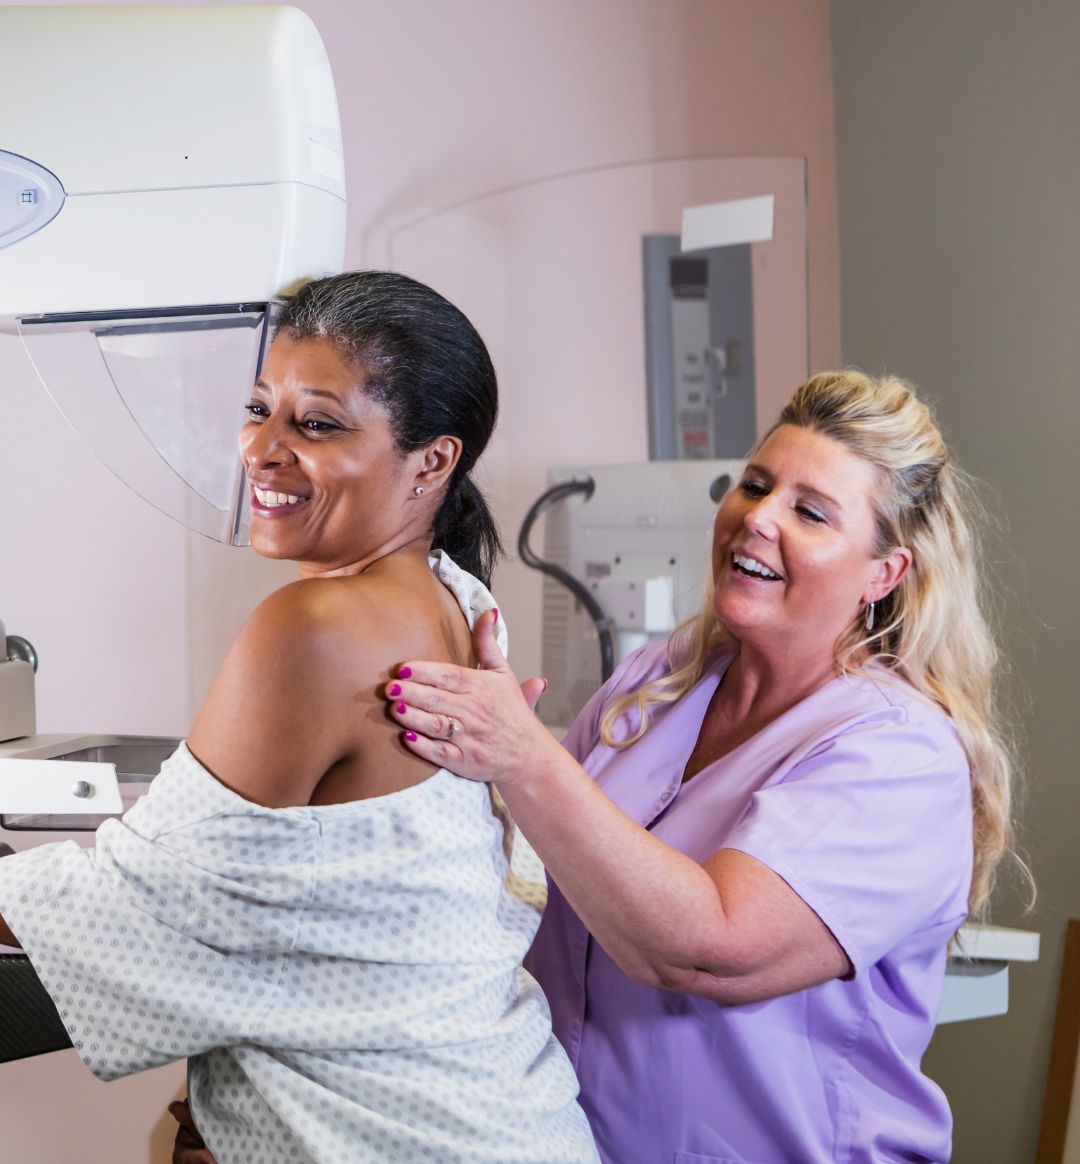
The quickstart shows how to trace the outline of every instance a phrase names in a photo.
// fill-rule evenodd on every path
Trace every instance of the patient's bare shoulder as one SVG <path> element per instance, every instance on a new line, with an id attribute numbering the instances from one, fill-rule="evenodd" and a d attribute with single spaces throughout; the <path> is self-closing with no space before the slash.
<path id="1" fill-rule="evenodd" d="M 354 576 L 303 580 L 280 589 L 259 605 L 230 649 L 190 735 L 189 749 L 219 780 L 248 799 L 273 807 L 344 801 L 389 793 L 416 783 L 430 775 L 432 767 L 401 745 L 398 726 L 388 717 L 381 689 L 405 658 L 428 658 L 468 665 L 475 663 L 471 634 L 459 604 L 420 558 L 381 562 L 379 567 Z"/>
<path id="2" fill-rule="evenodd" d="M 377 612 L 357 579 L 328 579 L 294 582 L 271 595 L 253 612 L 228 652 L 190 734 L 188 744 L 193 754 L 221 781 L 247 799 L 272 807 L 309 803 L 312 791 L 325 774 L 354 750 L 358 736 L 349 716 L 368 688 L 372 699 L 380 668 L 388 668 L 387 645 Z"/>

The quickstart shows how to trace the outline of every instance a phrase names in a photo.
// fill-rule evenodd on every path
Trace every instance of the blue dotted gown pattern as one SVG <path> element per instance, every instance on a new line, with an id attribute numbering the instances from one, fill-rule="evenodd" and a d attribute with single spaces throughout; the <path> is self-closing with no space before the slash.
<path id="1" fill-rule="evenodd" d="M 94 850 L 65 841 L 32 849 L 0 863 L 0 911 L 27 950 L 87 1067 L 106 1081 L 186 1057 L 193 1114 L 219 1164 L 353 1164 L 358 1161 L 489 1164 L 581 1164 L 598 1160 L 570 1065 L 551 1033 L 549 1008 L 538 986 L 520 965 L 538 924 L 537 911 L 509 892 L 503 826 L 493 811 L 489 788 L 441 770 L 419 785 L 382 797 L 337 805 L 268 809 L 244 800 L 216 780 L 182 744 L 131 811 L 99 828 Z M 473 621 L 494 603 L 484 586 L 440 554 L 431 564 Z"/>

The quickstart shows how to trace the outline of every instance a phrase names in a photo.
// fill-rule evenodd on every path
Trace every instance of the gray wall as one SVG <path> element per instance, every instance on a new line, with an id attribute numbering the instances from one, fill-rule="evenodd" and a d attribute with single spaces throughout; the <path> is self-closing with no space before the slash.
<path id="1" fill-rule="evenodd" d="M 1006 524 L 994 547 L 1014 696 L 1020 704 L 1028 789 L 1021 813 L 1022 835 L 1040 884 L 1037 911 L 1024 917 L 1015 890 L 999 893 L 993 920 L 1041 931 L 1042 962 L 1013 971 L 1011 1012 L 1004 1017 L 940 1029 L 925 1064 L 949 1095 L 956 1119 L 955 1164 L 1029 1164 L 1034 1156 L 1060 968 L 1065 919 L 1080 915 L 1080 642 L 1077 614 L 1080 579 L 1080 404 L 1077 349 L 1080 338 L 1080 5 L 1074 0 L 834 0 L 831 9 L 837 130 L 844 361 L 874 372 L 883 368 L 911 377 L 935 403 L 960 462 L 987 482 Z"/>

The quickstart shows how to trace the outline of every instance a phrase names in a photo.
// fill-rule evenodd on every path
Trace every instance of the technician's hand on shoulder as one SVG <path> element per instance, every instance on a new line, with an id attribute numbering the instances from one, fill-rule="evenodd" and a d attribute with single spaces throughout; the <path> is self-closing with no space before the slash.
<path id="1" fill-rule="evenodd" d="M 385 690 L 391 716 L 403 727 L 403 743 L 415 753 L 464 777 L 504 785 L 537 772 L 544 753 L 561 758 L 563 750 L 533 713 L 536 705 L 547 685 L 544 679 L 530 678 L 520 685 L 497 644 L 495 631 L 498 612 L 481 616 L 473 632 L 480 669 L 470 669 L 447 664 L 411 661 L 403 664 Z"/>

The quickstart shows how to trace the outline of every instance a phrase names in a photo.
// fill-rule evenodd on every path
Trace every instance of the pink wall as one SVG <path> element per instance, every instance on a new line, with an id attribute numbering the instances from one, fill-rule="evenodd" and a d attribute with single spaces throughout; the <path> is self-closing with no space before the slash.
<path id="1" fill-rule="evenodd" d="M 768 425 L 806 373 L 807 347 L 805 166 L 801 158 L 721 158 L 651 162 L 595 168 L 515 186 L 369 237 L 372 265 L 390 265 L 439 288 L 469 315 L 487 341 L 500 381 L 500 420 L 479 476 L 512 553 L 496 570 L 494 588 L 511 631 L 511 662 L 524 675 L 542 671 L 542 575 L 515 561 L 516 535 L 526 511 L 547 486 L 551 467 L 643 462 L 648 456 L 641 238 L 646 233 L 679 234 L 683 208 L 769 193 L 775 198 L 774 238 L 752 246 L 756 397 L 763 423 Z M 544 545 L 540 528 L 531 542 L 537 550 Z"/>
<path id="2" fill-rule="evenodd" d="M 345 5 L 305 5 L 323 31 L 335 69 L 347 144 L 351 261 L 362 261 L 364 237 L 384 220 L 547 174 L 632 160 L 705 154 L 805 156 L 809 162 L 812 331 L 813 364 L 831 367 L 839 358 L 839 308 L 833 119 L 827 3 L 823 0 L 584 0 L 401 0 L 364 10 L 364 47 L 337 21 L 360 21 Z"/>
<path id="3" fill-rule="evenodd" d="M 812 364 L 827 367 L 840 358 L 832 99 L 827 0 L 306 0 L 302 6 L 321 29 L 334 68 L 344 124 L 350 205 L 349 266 L 364 265 L 381 226 L 407 213 L 557 172 L 648 158 L 714 154 L 804 156 L 808 159 Z M 238 622 L 258 598 L 286 576 L 282 569 L 186 535 L 132 497 L 102 469 L 50 407 L 15 340 L 0 336 L 0 415 L 5 447 L 0 462 L 1 615 L 11 631 L 35 639 L 43 659 L 38 685 L 41 729 L 183 733 Z M 106 1088 L 89 1078 L 70 1053 L 0 1067 L 0 1118 L 7 1157 L 50 1164 L 54 1161 L 166 1161 L 159 1117 L 183 1075 L 179 1067 Z M 643 455 L 637 402 L 607 417 L 605 443 Z M 530 418 L 530 436 L 558 462 L 563 418 L 541 412 Z M 528 641 L 538 623 L 535 602 L 527 591 L 506 594 Z"/>
<path id="4" fill-rule="evenodd" d="M 839 361 L 839 311 L 832 96 L 826 0 L 400 0 L 360 7 L 312 2 L 304 5 L 321 29 L 335 72 L 345 137 L 350 222 L 347 264 L 385 266 L 387 229 L 405 219 L 479 194 L 565 172 L 641 160 L 702 155 L 802 156 L 808 159 L 811 365 L 828 368 Z M 574 428 L 574 454 L 585 460 L 632 460 L 646 456 L 640 381 L 623 382 L 624 405 L 606 409 L 596 398 L 577 421 L 556 408 L 534 418 L 534 401 L 514 397 L 510 380 L 504 383 L 501 424 L 484 477 L 511 545 L 528 502 L 543 488 L 545 466 L 567 462 L 567 427 Z M 540 669 L 539 576 L 508 562 L 496 576 L 498 595 L 512 627 L 515 664 L 528 674 Z M 195 545 L 194 609 L 207 596 L 228 592 L 235 565 Z M 213 640 L 192 639 L 191 687 L 197 698 L 211 678 L 228 626 Z M 500 477 L 523 451 L 503 441 L 515 429 L 529 432 L 528 473 Z M 552 298 L 566 294 L 565 278 L 548 275 L 532 294 Z M 640 379 L 644 362 L 638 332 L 626 341 Z M 439 267 L 423 263 L 412 272 L 429 278 Z M 476 322 L 486 331 L 494 315 L 480 311 Z M 473 258 L 471 276 L 476 283 L 486 274 Z M 580 435 L 589 430 L 598 434 L 593 447 Z M 457 297 L 463 280 L 443 286 Z M 610 383 L 597 385 L 598 398 L 613 390 Z"/>

